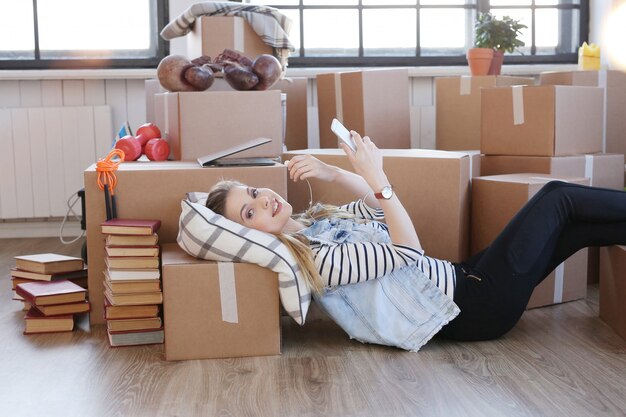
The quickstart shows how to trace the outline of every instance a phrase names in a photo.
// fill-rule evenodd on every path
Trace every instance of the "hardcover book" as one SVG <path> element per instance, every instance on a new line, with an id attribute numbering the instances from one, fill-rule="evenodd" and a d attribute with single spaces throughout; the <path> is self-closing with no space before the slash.
<path id="1" fill-rule="evenodd" d="M 139 305 L 117 306 L 112 305 L 105 293 L 104 302 L 104 317 L 106 320 L 115 319 L 145 318 L 158 316 L 159 312 L 159 308 L 157 304 L 149 305 Z"/>
<path id="2" fill-rule="evenodd" d="M 158 257 L 159 253 L 159 246 L 105 246 L 105 250 L 106 254 L 110 257 Z"/>
<path id="3" fill-rule="evenodd" d="M 80 258 L 57 254 L 51 253 L 43 253 L 38 254 L 19 256 L 14 257 L 16 268 L 20 270 L 33 272 L 41 274 L 51 274 L 74 271 L 81 270 L 84 268 L 83 260 Z"/>
<path id="4" fill-rule="evenodd" d="M 84 313 L 90 311 L 90 304 L 86 299 L 85 301 L 76 303 L 57 304 L 51 305 L 33 305 L 33 307 L 40 311 L 44 316 L 53 316 Z"/>
<path id="5" fill-rule="evenodd" d="M 161 224 L 161 220 L 135 219 L 123 219 L 115 218 L 101 223 L 102 234 L 134 235 L 152 235 L 158 230 Z"/>
<path id="6" fill-rule="evenodd" d="M 164 333 L 162 328 L 157 330 L 128 331 L 120 332 L 116 332 L 107 330 L 110 346 L 114 347 L 151 344 L 161 344 L 164 340 Z"/>
<path id="7" fill-rule="evenodd" d="M 160 278 L 160 269 L 108 269 L 107 272 L 110 281 L 116 281 L 139 280 L 154 280 Z"/>
<path id="8" fill-rule="evenodd" d="M 160 279 L 152 280 L 136 280 L 112 281 L 108 275 L 109 271 L 104 269 L 103 273 L 105 278 L 105 284 L 113 293 L 126 293 L 149 292 L 161 291 Z"/>
<path id="9" fill-rule="evenodd" d="M 72 303 L 85 301 L 87 290 L 68 280 L 58 280 L 60 281 L 38 282 L 39 281 L 18 284 L 16 288 L 16 294 L 20 296 L 25 300 L 35 305 L 46 305 Z"/>
<path id="10" fill-rule="evenodd" d="M 159 257 L 113 257 L 105 256 L 105 262 L 106 266 L 110 269 L 155 269 L 159 267 Z"/>
<path id="11" fill-rule="evenodd" d="M 114 293 L 107 287 L 105 282 L 104 289 L 105 287 L 104 293 L 112 305 L 118 306 L 127 305 L 161 304 L 163 299 L 161 291 L 155 292 L 133 293 Z"/>
<path id="12" fill-rule="evenodd" d="M 74 320 L 72 315 L 55 316 L 47 317 L 34 308 L 30 308 L 24 317 L 25 321 L 25 327 L 24 334 L 46 333 L 55 332 L 63 332 L 72 331 L 74 326 Z"/>
<path id="13" fill-rule="evenodd" d="M 126 331 L 139 330 L 156 330 L 162 328 L 162 322 L 160 317 L 153 317 L 149 318 L 123 319 L 107 320 L 107 329 L 112 332 Z"/>
<path id="14" fill-rule="evenodd" d="M 11 270 L 11 276 L 18 278 L 23 278 L 31 280 L 47 281 L 63 279 L 68 279 L 73 280 L 76 278 L 80 278 L 88 276 L 88 269 L 84 267 L 78 270 L 68 272 L 54 273 L 40 273 L 13 268 Z"/>
<path id="15" fill-rule="evenodd" d="M 105 241 L 105 245 L 110 246 L 155 246 L 158 242 L 158 235 L 156 233 L 149 235 L 107 235 Z"/>

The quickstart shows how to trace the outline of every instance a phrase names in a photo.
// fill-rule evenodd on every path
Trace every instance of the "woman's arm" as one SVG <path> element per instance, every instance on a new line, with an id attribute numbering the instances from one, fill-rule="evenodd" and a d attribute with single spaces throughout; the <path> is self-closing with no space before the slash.
<path id="1" fill-rule="evenodd" d="M 353 193 L 364 200 L 371 208 L 381 208 L 378 200 L 374 197 L 371 189 L 362 176 L 329 164 L 323 162 L 311 155 L 295 155 L 289 162 L 285 161 L 288 167 L 290 178 L 294 181 L 304 180 L 310 178 L 316 178 L 325 182 L 331 182 Z"/>
<path id="2" fill-rule="evenodd" d="M 379 192 L 386 186 L 391 185 L 383 169 L 383 161 L 382 154 L 373 142 L 366 135 L 363 139 L 356 131 L 351 131 L 352 136 L 357 146 L 357 151 L 353 152 L 350 148 L 343 144 L 340 145 L 346 154 L 357 174 L 359 174 L 374 192 Z M 385 217 L 391 239 L 394 244 L 404 245 L 418 250 L 422 249 L 420 242 L 411 219 L 403 206 L 396 193 L 394 192 L 392 197 L 387 200 L 383 199 L 377 200 L 385 213 Z"/>

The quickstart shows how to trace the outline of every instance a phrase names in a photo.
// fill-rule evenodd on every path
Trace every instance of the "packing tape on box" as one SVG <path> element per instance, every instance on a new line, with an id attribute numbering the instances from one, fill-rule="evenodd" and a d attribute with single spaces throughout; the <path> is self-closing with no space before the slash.
<path id="1" fill-rule="evenodd" d="M 563 295 L 564 273 L 564 263 L 560 263 L 556 268 L 555 273 L 554 292 L 553 301 L 556 304 L 561 303 L 563 299 Z"/>
<path id="2" fill-rule="evenodd" d="M 236 293 L 235 278 L 234 263 L 230 262 L 218 262 L 219 290 L 220 288 L 220 299 L 222 314 L 222 320 L 225 322 L 234 323 L 238 323 L 237 295 Z"/>
<path id="3" fill-rule="evenodd" d="M 512 92 L 512 97 L 513 101 L 512 105 L 513 109 L 513 125 L 519 125 L 524 123 L 524 113 L 523 90 L 523 85 L 511 86 Z"/>
<path id="4" fill-rule="evenodd" d="M 470 76 L 461 76 L 460 79 L 460 89 L 459 94 L 462 95 L 470 95 L 471 93 L 471 81 L 472 77 Z"/>
<path id="5" fill-rule="evenodd" d="M 594 160 L 594 156 L 592 155 L 587 155 L 589 154 L 585 155 L 585 172 L 584 174 L 585 178 L 589 178 L 590 180 L 590 185 L 593 186 L 593 178 Z"/>
<path id="6" fill-rule="evenodd" d="M 603 88 L 603 101 L 604 109 L 603 114 L 602 137 L 602 153 L 606 153 L 606 143 L 607 109 L 607 70 L 598 70 L 598 87 Z"/>
<path id="7" fill-rule="evenodd" d="M 335 96 L 336 114 L 336 118 L 342 123 L 344 123 L 343 118 L 342 90 L 341 81 L 341 73 L 334 73 L 335 85 Z"/>

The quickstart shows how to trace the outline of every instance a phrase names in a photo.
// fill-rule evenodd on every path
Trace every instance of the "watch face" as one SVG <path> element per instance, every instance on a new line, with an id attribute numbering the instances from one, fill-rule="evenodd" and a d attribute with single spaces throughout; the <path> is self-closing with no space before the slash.
<path id="1" fill-rule="evenodd" d="M 392 188 L 388 186 L 385 186 L 381 191 L 382 198 L 389 199 L 392 197 L 393 193 Z"/>

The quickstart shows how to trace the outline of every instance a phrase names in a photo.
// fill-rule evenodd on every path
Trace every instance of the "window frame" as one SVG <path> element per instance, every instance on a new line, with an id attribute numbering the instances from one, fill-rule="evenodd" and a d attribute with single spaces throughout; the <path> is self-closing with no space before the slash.
<path id="1" fill-rule="evenodd" d="M 299 10 L 300 26 L 299 24 L 301 44 L 298 56 L 290 56 L 288 65 L 293 68 L 312 67 L 397 66 L 444 66 L 467 65 L 465 55 L 433 56 L 420 56 L 420 46 L 419 21 L 420 11 L 424 9 L 444 8 L 475 9 L 475 13 L 487 11 L 491 9 L 531 9 L 531 36 L 532 42 L 530 55 L 515 55 L 507 54 L 506 60 L 507 64 L 553 64 L 576 63 L 578 58 L 576 52 L 547 55 L 536 55 L 535 36 L 535 11 L 541 9 L 579 9 L 579 35 L 578 46 L 589 39 L 589 0 L 580 0 L 579 4 L 536 5 L 534 0 L 527 6 L 490 6 L 489 0 L 476 0 L 476 4 L 444 5 L 420 5 L 418 0 L 417 5 L 370 5 L 364 6 L 360 0 L 357 5 L 304 5 L 303 0 L 299 0 L 299 5 L 275 5 L 269 0 L 267 6 L 288 10 Z M 305 55 L 304 44 L 304 20 L 302 11 L 313 9 L 358 9 L 359 29 L 359 39 L 358 56 L 317 57 Z M 418 43 L 415 56 L 399 56 L 395 57 L 383 56 L 364 56 L 363 43 L 362 10 L 367 9 L 413 8 L 417 10 L 417 17 L 418 22 L 416 38 Z M 561 37 L 563 33 L 561 26 L 559 33 Z"/>
<path id="2" fill-rule="evenodd" d="M 127 58 L 40 58 L 37 7 L 37 0 L 32 0 L 33 4 L 34 34 L 34 51 L 35 57 L 31 59 L 0 59 L 0 69 L 11 70 L 35 70 L 58 69 L 125 69 L 156 68 L 161 60 L 169 54 L 169 42 L 165 41 L 159 34 L 162 29 L 169 21 L 169 7 L 168 0 L 155 0 L 154 4 L 156 7 L 156 22 L 157 28 L 155 56 L 148 58 L 132 58 L 132 50 Z M 58 55 L 63 57 L 63 51 L 59 51 Z"/>

